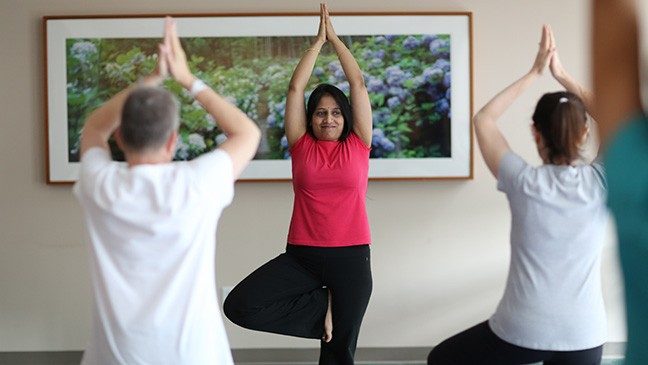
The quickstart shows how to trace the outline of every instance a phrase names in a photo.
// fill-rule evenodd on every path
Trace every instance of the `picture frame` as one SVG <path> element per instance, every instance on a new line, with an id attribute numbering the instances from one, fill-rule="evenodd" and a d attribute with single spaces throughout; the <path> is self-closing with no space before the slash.
<path id="1" fill-rule="evenodd" d="M 371 180 L 471 179 L 473 175 L 471 116 L 473 112 L 472 12 L 417 12 L 413 13 L 333 13 L 332 17 L 336 32 L 353 52 L 363 71 L 373 108 L 374 131 L 369 174 Z M 291 178 L 289 152 L 282 134 L 282 101 L 292 69 L 317 32 L 319 15 L 314 13 L 275 14 L 175 14 L 179 33 L 191 62 L 198 66 L 213 87 L 245 111 L 263 127 L 265 140 L 257 156 L 241 176 L 241 181 L 285 181 Z M 78 139 L 85 115 L 110 97 L 108 91 L 138 80 L 136 73 L 154 65 L 155 45 L 162 36 L 164 15 L 61 16 L 43 16 L 44 51 L 47 184 L 72 183 L 78 179 Z M 191 158 L 216 147 L 220 137 L 214 122 L 196 105 L 184 115 L 177 159 Z M 333 83 L 348 94 L 348 85 L 332 51 L 323 49 L 321 57 L 325 63 L 316 64 L 310 87 L 318 81 Z M 204 53 L 214 49 L 219 51 L 192 58 L 192 50 Z M 274 74 L 254 75 L 254 66 L 259 73 L 274 70 Z M 186 97 L 178 87 L 171 85 L 181 98 Z M 227 86 L 236 84 L 241 90 Z"/>

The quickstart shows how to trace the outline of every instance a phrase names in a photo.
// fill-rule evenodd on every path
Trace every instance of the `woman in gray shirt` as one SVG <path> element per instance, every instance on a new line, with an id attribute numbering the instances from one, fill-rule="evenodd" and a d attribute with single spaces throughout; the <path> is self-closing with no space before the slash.
<path id="1" fill-rule="evenodd" d="M 586 111 L 591 110 L 592 96 L 565 72 L 557 55 L 554 38 L 549 26 L 544 26 L 539 50 L 531 71 L 498 94 L 475 115 L 473 120 L 481 152 L 488 167 L 498 181 L 498 189 L 507 195 L 512 215 L 510 267 L 504 294 L 492 318 L 442 342 L 429 355 L 427 364 L 526 364 L 536 362 L 547 364 L 600 364 L 603 344 L 606 336 L 606 320 L 601 290 L 600 260 L 607 215 L 605 204 L 605 181 L 600 164 L 581 164 L 579 152 L 589 132 Z M 543 94 L 534 111 L 532 131 L 543 166 L 532 167 L 512 151 L 497 125 L 497 120 L 524 90 L 540 77 L 548 65 L 553 75 L 568 91 Z"/>

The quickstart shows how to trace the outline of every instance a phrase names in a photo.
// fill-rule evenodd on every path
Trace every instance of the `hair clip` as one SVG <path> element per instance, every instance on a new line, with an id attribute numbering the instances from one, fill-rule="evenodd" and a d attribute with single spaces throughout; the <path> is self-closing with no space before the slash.
<path id="1" fill-rule="evenodd" d="M 570 100 L 566 97 L 562 97 L 557 101 L 560 103 L 566 103 Z"/>

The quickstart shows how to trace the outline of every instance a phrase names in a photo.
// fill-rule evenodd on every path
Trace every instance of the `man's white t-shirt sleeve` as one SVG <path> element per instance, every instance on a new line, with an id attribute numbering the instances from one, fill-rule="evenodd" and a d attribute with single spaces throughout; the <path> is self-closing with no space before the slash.
<path id="1" fill-rule="evenodd" d="M 93 190 L 96 186 L 96 180 L 101 171 L 112 162 L 112 158 L 108 150 L 98 147 L 93 147 L 86 151 L 81 157 L 79 179 L 75 184 L 73 188 L 73 192 L 78 199 L 85 195 L 88 196 L 92 196 Z"/>
<path id="2" fill-rule="evenodd" d="M 213 197 L 218 207 L 223 208 L 231 204 L 234 196 L 234 186 L 233 165 L 232 160 L 228 153 L 221 149 L 217 149 L 188 162 L 194 172 L 196 179 L 196 183 L 200 190 L 209 197 Z"/>
<path id="3" fill-rule="evenodd" d="M 510 192 L 520 186 L 523 179 L 523 174 L 524 169 L 530 167 L 520 156 L 509 150 L 502 158 L 499 165 L 497 189 L 506 193 Z"/>

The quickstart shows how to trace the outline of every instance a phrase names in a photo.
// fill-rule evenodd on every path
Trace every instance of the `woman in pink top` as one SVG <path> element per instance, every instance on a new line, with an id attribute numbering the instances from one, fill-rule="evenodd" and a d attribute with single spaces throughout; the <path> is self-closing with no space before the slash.
<path id="1" fill-rule="evenodd" d="M 334 31 L 326 5 L 320 5 L 321 16 L 318 35 L 296 67 L 291 80 L 286 103 L 285 128 L 292 158 L 293 188 L 295 196 L 286 252 L 263 265 L 238 284 L 225 300 L 224 311 L 227 317 L 235 323 L 249 329 L 322 340 L 319 364 L 352 364 L 361 323 L 369 300 L 372 288 L 369 244 L 371 240 L 365 204 L 372 133 L 372 110 L 361 70 L 350 52 Z M 306 106 L 303 101 L 306 86 L 321 48 L 327 41 L 334 47 L 350 86 L 351 104 L 343 92 L 333 85 L 321 84 L 312 92 Z"/>

